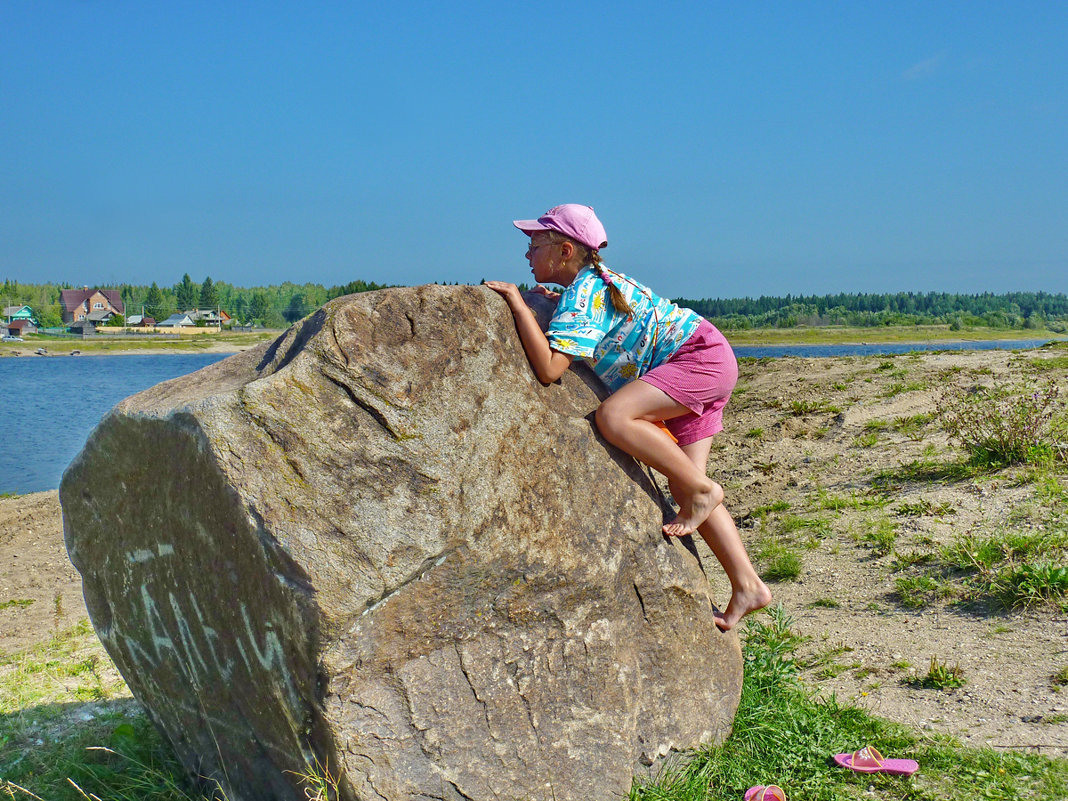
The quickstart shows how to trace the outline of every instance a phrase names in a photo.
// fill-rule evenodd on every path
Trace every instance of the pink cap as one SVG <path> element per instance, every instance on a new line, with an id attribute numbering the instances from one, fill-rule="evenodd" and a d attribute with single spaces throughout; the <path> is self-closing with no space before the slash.
<path id="1" fill-rule="evenodd" d="M 516 220 L 513 224 L 529 236 L 537 231 L 554 230 L 569 237 L 593 250 L 597 250 L 607 246 L 606 231 L 596 216 L 592 207 L 578 204 L 564 204 L 552 208 L 536 220 Z"/>

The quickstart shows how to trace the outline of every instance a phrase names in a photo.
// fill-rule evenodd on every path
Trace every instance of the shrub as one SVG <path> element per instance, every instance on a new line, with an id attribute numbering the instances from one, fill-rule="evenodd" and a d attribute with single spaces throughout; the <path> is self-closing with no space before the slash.
<path id="1" fill-rule="evenodd" d="M 1053 460 L 1068 461 L 1068 449 L 1065 444 L 1065 423 L 1056 417 L 1061 408 L 1058 403 L 1059 387 L 1051 381 L 1035 391 L 1014 392 L 1010 387 L 996 386 L 989 390 L 966 391 L 956 386 L 943 393 L 938 413 L 943 427 L 951 437 L 967 451 L 974 466 L 994 468 L 1017 464 L 1039 464 Z"/>

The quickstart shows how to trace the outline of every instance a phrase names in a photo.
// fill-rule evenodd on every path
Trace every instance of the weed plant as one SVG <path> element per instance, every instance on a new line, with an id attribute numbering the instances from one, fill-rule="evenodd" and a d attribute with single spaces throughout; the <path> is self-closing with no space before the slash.
<path id="1" fill-rule="evenodd" d="M 947 663 L 939 661 L 936 656 L 932 656 L 928 673 L 917 681 L 918 685 L 922 687 L 942 690 L 959 688 L 966 684 L 966 679 L 962 668 L 958 665 L 951 666 Z"/>

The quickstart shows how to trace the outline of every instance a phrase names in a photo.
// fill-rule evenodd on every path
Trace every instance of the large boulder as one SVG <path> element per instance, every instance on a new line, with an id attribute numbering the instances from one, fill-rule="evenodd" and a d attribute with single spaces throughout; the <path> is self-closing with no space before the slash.
<path id="1" fill-rule="evenodd" d="M 585 366 L 546 388 L 532 375 L 504 300 L 486 288 L 426 286 L 366 293 L 335 300 L 270 343 L 126 399 L 102 421 L 63 478 L 61 489 L 67 547 L 80 573 L 92 622 L 119 669 L 191 773 L 220 783 L 231 800 L 304 799 L 301 775 L 312 770 L 342 777 L 341 797 L 365 799 L 610 799 L 627 793 L 634 771 L 671 751 L 721 739 L 728 733 L 740 695 L 741 657 L 736 635 L 716 629 L 707 583 L 694 556 L 659 533 L 664 513 L 659 492 L 637 463 L 599 438 L 591 416 L 605 390 Z"/>

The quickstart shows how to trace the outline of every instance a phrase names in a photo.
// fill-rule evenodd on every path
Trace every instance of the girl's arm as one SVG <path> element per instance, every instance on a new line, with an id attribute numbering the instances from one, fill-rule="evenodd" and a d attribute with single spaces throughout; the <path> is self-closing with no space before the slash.
<path id="1" fill-rule="evenodd" d="M 551 383 L 559 379 L 570 366 L 575 357 L 552 349 L 540 327 L 534 313 L 523 300 L 520 292 L 514 284 L 496 281 L 486 281 L 485 285 L 502 295 L 508 303 L 513 315 L 520 338 L 527 356 L 539 380 L 543 383 Z"/>

